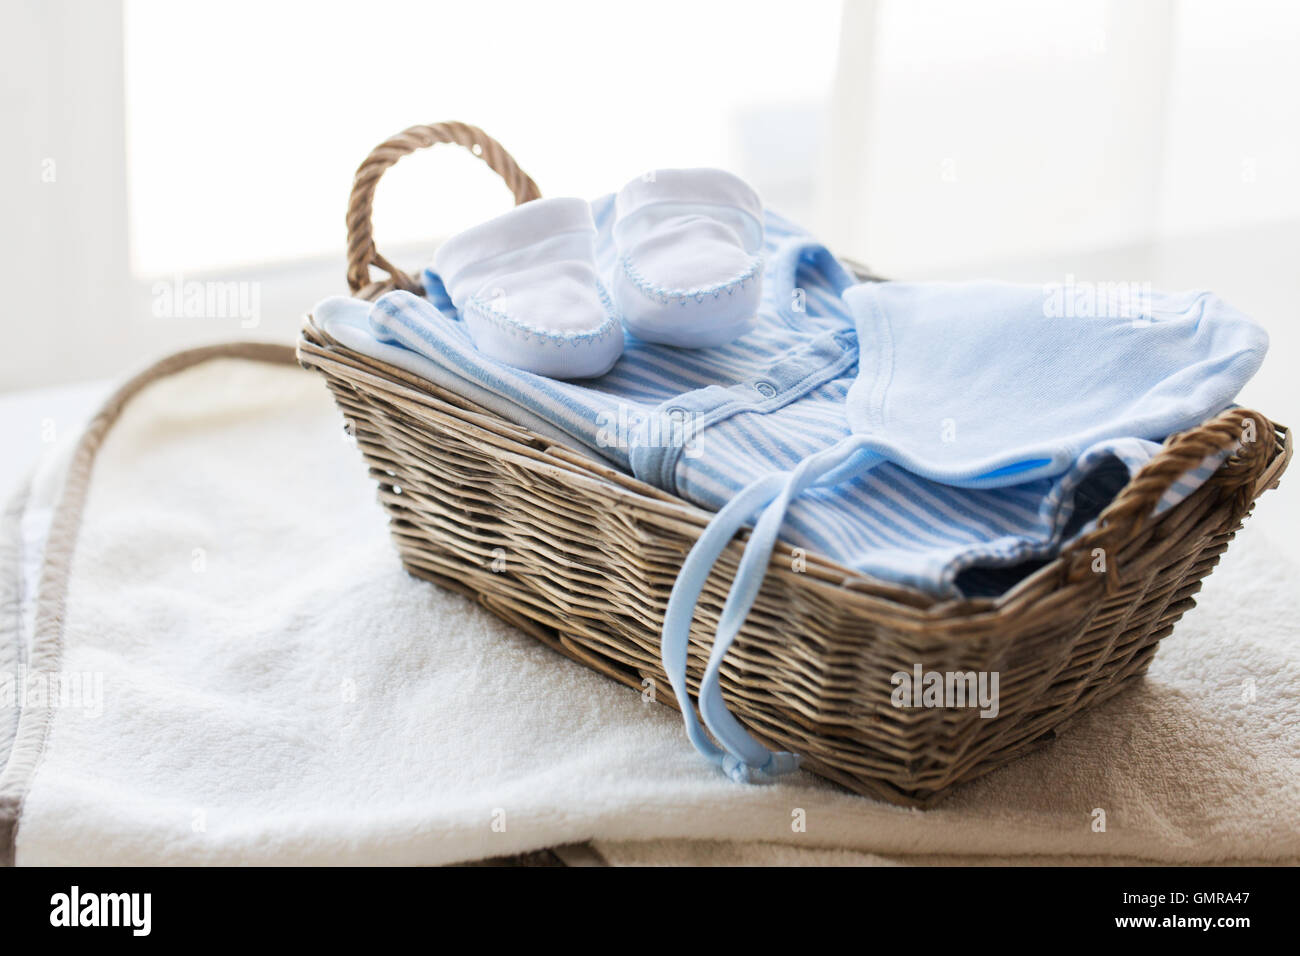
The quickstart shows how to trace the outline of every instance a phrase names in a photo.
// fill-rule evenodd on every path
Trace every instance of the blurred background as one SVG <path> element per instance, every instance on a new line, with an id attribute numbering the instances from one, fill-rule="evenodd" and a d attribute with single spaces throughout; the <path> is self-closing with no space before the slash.
<path id="1" fill-rule="evenodd" d="M 652 166 L 719 165 L 750 179 L 769 204 L 884 276 L 904 278 L 998 277 L 1034 282 L 1149 282 L 1156 288 L 1211 288 L 1260 320 L 1273 336 L 1273 354 L 1243 400 L 1287 423 L 1300 419 L 1293 376 L 1300 289 L 1300 5 L 1282 0 L 786 0 L 658 0 L 654 3 L 371 0 L 363 4 L 264 0 L 4 0 L 0 265 L 9 295 L 0 360 L 0 421 L 34 440 L 113 379 L 176 347 L 239 336 L 293 340 L 302 315 L 318 298 L 343 291 L 343 215 L 354 168 L 376 142 L 413 123 L 461 118 L 494 134 L 548 194 L 601 195 Z M 440 238 L 509 207 L 509 192 L 473 156 L 445 146 L 403 160 L 379 186 L 375 228 L 380 250 L 412 271 L 425 263 Z M 235 300 L 187 310 L 177 302 L 188 283 L 235 284 Z"/>

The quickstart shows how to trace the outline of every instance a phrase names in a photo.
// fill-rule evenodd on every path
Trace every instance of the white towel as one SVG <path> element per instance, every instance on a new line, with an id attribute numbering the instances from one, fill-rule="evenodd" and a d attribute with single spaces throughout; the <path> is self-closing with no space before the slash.
<path id="1" fill-rule="evenodd" d="M 32 641 L 25 654 L 69 678 L 83 675 L 84 698 L 49 711 L 48 733 L 28 710 L 0 781 L 0 816 L 16 813 L 17 863 L 447 863 L 594 839 L 612 861 L 1031 861 L 1300 862 L 1300 663 L 1293 567 L 1249 525 L 1139 686 L 1079 718 L 1058 741 L 959 791 L 932 811 L 905 810 L 847 793 L 803 773 L 766 786 L 739 786 L 700 765 L 674 712 L 551 652 L 474 605 L 402 571 L 366 470 L 318 376 L 291 368 L 221 357 L 155 381 L 128 404 L 95 456 L 73 457 L 65 498 L 56 509 L 32 633 L 5 615 L 0 642 Z M 44 501 L 64 478 L 56 467 L 36 481 L 31 498 Z M 81 521 L 69 512 L 91 461 Z M 31 565 L 33 532 L 12 563 Z"/>

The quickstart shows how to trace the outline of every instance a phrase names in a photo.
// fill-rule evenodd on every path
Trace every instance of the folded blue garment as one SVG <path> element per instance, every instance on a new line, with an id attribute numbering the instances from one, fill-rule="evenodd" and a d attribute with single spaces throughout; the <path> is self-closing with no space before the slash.
<path id="1" fill-rule="evenodd" d="M 727 501 L 691 551 L 676 581 L 665 617 L 661 648 L 696 747 L 740 780 L 755 770 L 777 775 L 798 766 L 794 754 L 768 752 L 727 711 L 720 691 L 720 667 L 758 593 L 791 503 L 813 488 L 837 489 L 890 464 L 954 488 L 991 489 L 1062 475 L 1087 456 L 1122 441 L 1157 438 L 1194 425 L 1229 404 L 1263 360 L 1268 340 L 1261 328 L 1208 293 L 1149 296 L 1136 308 L 1054 318 L 1042 289 L 991 282 L 953 284 L 878 283 L 850 288 L 843 294 L 856 319 L 862 361 L 842 408 L 851 433 L 829 448 L 806 457 L 788 472 L 764 474 Z M 686 704 L 686 654 L 692 614 L 713 564 L 741 526 L 756 521 L 719 621 L 699 695 L 701 718 L 722 747 L 707 739 Z"/>
<path id="2" fill-rule="evenodd" d="M 395 291 L 370 304 L 335 298 L 316 308 L 317 322 L 352 346 L 462 392 L 504 415 L 586 448 L 637 477 L 718 513 L 683 567 L 670 603 L 663 638 L 664 659 L 693 742 L 737 778 L 791 769 L 793 757 L 769 754 L 726 713 L 718 687 L 718 668 L 760 586 L 777 537 L 881 579 L 945 597 L 998 593 L 1081 533 L 1169 433 L 1195 424 L 1225 408 L 1261 362 L 1267 339 L 1257 326 L 1208 292 L 1153 296 L 1131 308 L 1060 317 L 1050 289 L 995 283 L 857 283 L 828 250 L 778 215 L 767 212 L 763 305 L 754 329 L 729 345 L 693 352 L 629 338 L 622 358 L 601 378 L 563 383 L 511 368 L 477 353 L 437 274 L 425 271 L 425 297 Z M 687 633 L 699 591 L 717 556 L 742 525 L 756 525 L 728 601 L 700 697 L 701 713 L 723 747 L 709 741 L 695 717 L 685 686 Z M 610 196 L 592 203 L 599 270 L 609 276 L 616 265 Z M 1188 495 L 1219 465 L 1216 457 L 1178 481 L 1157 507 L 1161 511 Z"/>

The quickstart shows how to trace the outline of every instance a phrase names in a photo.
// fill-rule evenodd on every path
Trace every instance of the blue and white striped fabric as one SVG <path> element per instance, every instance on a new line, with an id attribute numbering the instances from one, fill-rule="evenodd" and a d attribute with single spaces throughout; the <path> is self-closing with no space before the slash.
<path id="1" fill-rule="evenodd" d="M 758 476 L 790 468 L 849 435 L 844 402 L 858 372 L 858 341 L 853 317 L 841 294 L 856 281 L 822 245 L 778 215 L 767 212 L 763 309 L 756 329 L 730 345 L 706 350 L 683 350 L 629 339 L 625 354 L 610 372 L 595 381 L 563 382 L 518 371 L 476 352 L 436 273 L 425 272 L 426 297 L 394 291 L 371 305 L 353 300 L 330 300 L 316 309 L 316 320 L 347 345 L 459 391 L 505 416 L 587 449 L 624 470 L 710 510 L 718 510 Z M 1065 474 L 1001 488 L 957 488 L 920 477 L 887 463 L 836 488 L 811 488 L 792 503 L 782 527 L 782 539 L 876 577 L 942 597 L 998 593 L 1083 531 L 1128 477 L 1159 449 L 1155 442 L 1126 437 L 1087 448 Z M 599 267 L 607 274 L 614 266 L 612 196 L 593 202 Z M 1210 460 L 1170 490 L 1162 510 L 1193 491 L 1219 464 Z M 366 319 L 378 339 L 364 333 Z"/>
<path id="2" fill-rule="evenodd" d="M 696 749 L 737 780 L 789 772 L 799 765 L 796 754 L 770 752 L 728 712 L 720 690 L 720 667 L 758 592 L 778 537 L 876 577 L 942 597 L 1000 594 L 1088 528 L 1116 493 L 1160 448 L 1154 440 L 1220 410 L 1257 368 L 1267 343 L 1261 329 L 1207 294 L 1162 297 L 1138 318 L 1050 326 L 1033 290 L 1001 284 L 858 284 L 828 251 L 782 218 L 767 213 L 763 304 L 755 328 L 734 343 L 705 350 L 680 350 L 629 338 L 623 357 L 599 380 L 556 381 L 511 368 L 476 351 L 437 274 L 425 272 L 425 297 L 394 291 L 373 304 L 334 298 L 317 306 L 316 321 L 347 346 L 415 373 L 553 438 L 601 456 L 641 479 L 717 512 L 682 565 L 665 613 L 660 654 Z M 751 522 L 754 527 L 721 615 L 699 691 L 697 718 L 687 686 L 687 651 L 694 608 L 711 568 L 733 534 Z M 615 268 L 610 197 L 593 203 L 598 267 L 606 276 Z M 1223 459 L 1215 455 L 1175 484 L 1157 506 L 1161 512 L 1194 491 Z M 966 438 L 951 441 L 933 428 L 960 419 Z"/>

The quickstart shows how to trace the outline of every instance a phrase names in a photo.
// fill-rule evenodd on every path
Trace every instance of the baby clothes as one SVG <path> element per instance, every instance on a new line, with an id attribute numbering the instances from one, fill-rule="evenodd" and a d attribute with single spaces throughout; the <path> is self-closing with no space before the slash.
<path id="1" fill-rule="evenodd" d="M 835 488 L 865 475 L 887 462 L 951 486 L 973 488 L 1008 486 L 1065 473 L 1086 450 L 1134 436 L 1145 440 L 1189 428 L 1228 404 L 1261 364 L 1268 343 L 1263 329 L 1207 292 L 1152 296 L 1139 310 L 1051 319 L 1043 289 L 979 281 L 975 283 L 881 283 L 850 288 L 843 295 L 856 316 L 861 355 L 858 377 L 847 393 L 844 411 L 851 433 L 830 448 L 811 454 L 786 473 L 763 473 L 726 503 L 689 554 L 672 591 L 662 635 L 662 654 L 695 746 L 735 777 L 746 779 L 751 771 L 781 774 L 795 767 L 794 755 L 768 752 L 727 712 L 720 690 L 720 665 L 756 598 L 790 504 L 813 487 Z M 705 738 L 691 711 L 686 689 L 686 654 L 692 613 L 712 566 L 733 536 L 750 522 L 755 523 L 720 618 L 699 695 L 701 717 L 723 749 Z"/>
<path id="2" fill-rule="evenodd" d="M 356 350 L 411 371 L 567 445 L 583 448 L 636 477 L 715 512 L 762 475 L 790 470 L 812 455 L 836 445 L 851 433 L 844 406 L 859 369 L 858 330 L 844 293 L 855 281 L 825 248 L 774 212 L 766 212 L 766 264 L 762 304 L 754 330 L 737 341 L 707 350 L 685 351 L 631 338 L 621 359 L 604 376 L 577 384 L 520 371 L 478 351 L 436 271 L 425 271 L 425 298 L 395 291 L 373 304 L 339 298 L 317 306 L 316 319 L 328 333 Z M 884 580 L 945 597 L 996 594 L 1084 529 L 1109 498 L 1094 488 L 1114 490 L 1158 450 L 1157 436 L 1107 439 L 1085 449 L 1063 473 L 1002 487 L 954 487 L 886 463 L 833 488 L 814 487 L 793 500 L 781 530 L 782 539 Z M 612 196 L 593 202 L 598 269 L 608 275 L 615 263 Z M 1173 487 L 1162 508 L 1191 493 L 1214 468 L 1211 462 Z M 939 435 L 947 424 L 936 420 L 924 429 Z M 1075 517 L 1077 502 L 1087 503 L 1087 516 Z M 968 430 L 957 421 L 959 439 Z"/>
<path id="3" fill-rule="evenodd" d="M 662 638 L 663 658 L 694 745 L 737 779 L 792 770 L 795 756 L 768 753 L 725 711 L 718 682 L 721 660 L 755 598 L 777 537 L 860 571 L 943 598 L 998 594 L 1087 530 L 1118 489 L 1159 450 L 1162 438 L 1222 410 L 1260 364 L 1267 341 L 1255 325 L 1208 292 L 1156 297 L 1138 314 L 1052 319 L 1051 290 L 994 283 L 857 283 L 824 247 L 770 210 L 765 216 L 763 297 L 752 330 L 728 344 L 689 352 L 633 337 L 608 373 L 579 385 L 521 371 L 479 351 L 440 274 L 426 270 L 424 297 L 393 291 L 373 304 L 333 299 L 316 310 L 326 332 L 359 350 L 445 385 L 514 420 L 588 450 L 641 479 L 717 513 L 684 564 L 672 593 Z M 695 716 L 685 684 L 686 646 L 695 601 L 713 563 L 738 529 L 755 524 L 720 623 L 699 697 L 703 726 Z M 597 271 L 615 275 L 620 255 L 613 198 L 593 203 Z M 1174 484 L 1157 506 L 1157 514 L 1183 499 L 1217 468 L 1223 455 L 1212 457 Z"/>
<path id="4" fill-rule="evenodd" d="M 668 169 L 654 171 L 626 185 L 617 195 L 613 237 L 618 249 L 612 298 L 598 276 L 594 246 L 596 232 L 588 203 L 578 198 L 537 199 L 449 238 L 438 250 L 434 268 L 473 342 L 482 353 L 515 368 L 556 379 L 595 378 L 607 372 L 624 350 L 623 325 L 644 341 L 694 348 L 717 346 L 737 338 L 754 324 L 761 296 L 763 225 L 761 203 L 756 193 L 738 177 L 718 169 Z"/>
<path id="5" fill-rule="evenodd" d="M 628 330 L 644 341 L 693 348 L 720 346 L 737 338 L 754 325 L 761 298 L 763 227 L 763 209 L 757 194 L 737 176 L 719 169 L 668 169 L 655 171 L 626 185 L 615 197 L 616 216 L 612 232 L 619 256 L 612 281 L 614 297 Z"/>
<path id="6" fill-rule="evenodd" d="M 439 247 L 436 266 L 474 344 L 486 355 L 519 369 L 560 379 L 595 377 L 606 373 L 623 351 L 623 331 L 611 300 L 596 272 L 594 248 L 596 233 L 587 202 L 578 198 L 538 199 L 456 235 Z"/>

